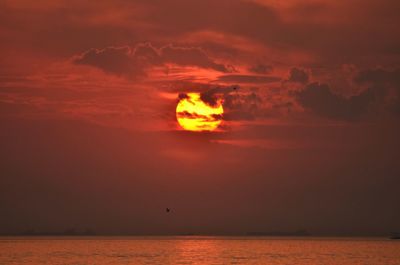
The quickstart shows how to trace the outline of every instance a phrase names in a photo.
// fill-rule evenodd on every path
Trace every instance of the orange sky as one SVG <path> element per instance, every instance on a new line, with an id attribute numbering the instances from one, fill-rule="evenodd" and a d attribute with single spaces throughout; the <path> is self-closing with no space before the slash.
<path id="1" fill-rule="evenodd" d="M 145 233 L 200 232 L 237 233 L 250 230 L 292 230 L 304 228 L 320 233 L 382 233 L 399 229 L 400 218 L 395 194 L 400 170 L 395 158 L 399 156 L 400 72 L 399 1 L 336 1 L 212 0 L 99 1 L 87 2 L 71 0 L 13 1 L 0 0 L 0 137 L 1 145 L 0 208 L 8 217 L 0 220 L 0 232 L 19 231 L 32 227 L 39 230 L 55 230 L 73 226 L 91 226 L 100 231 Z M 183 132 L 176 123 L 175 110 L 179 95 L 198 91 L 207 104 L 222 99 L 224 113 L 219 131 L 206 133 Z M 167 205 L 182 212 L 166 222 L 157 210 Z M 98 221 L 104 212 L 110 220 Z"/>

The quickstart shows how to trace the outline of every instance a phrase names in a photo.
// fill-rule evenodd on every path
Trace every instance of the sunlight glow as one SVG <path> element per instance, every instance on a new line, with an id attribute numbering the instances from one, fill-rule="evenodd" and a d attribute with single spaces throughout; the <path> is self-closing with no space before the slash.
<path id="1" fill-rule="evenodd" d="M 217 101 L 216 106 L 212 106 L 205 103 L 201 98 L 200 93 L 187 93 L 186 96 L 179 101 L 176 108 L 176 114 L 177 120 L 181 127 L 186 130 L 193 131 L 213 131 L 218 128 L 222 120 L 223 109 L 221 100 Z"/>

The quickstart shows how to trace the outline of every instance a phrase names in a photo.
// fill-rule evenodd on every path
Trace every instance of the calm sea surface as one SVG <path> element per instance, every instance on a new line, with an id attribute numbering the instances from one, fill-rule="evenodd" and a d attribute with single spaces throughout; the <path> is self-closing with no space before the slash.
<path id="1" fill-rule="evenodd" d="M 245 237 L 147 237 L 101 238 L 97 237 L 87 238 L 66 237 L 40 238 L 34 238 L 2 237 L 0 241 L 0 264 L 25 264 L 38 265 L 49 264 L 53 265 L 114 264 L 248 264 L 298 264 L 355 265 L 361 264 L 386 265 L 400 265 L 400 242 L 383 239 L 367 239 L 299 238 L 293 239 L 289 238 Z"/>

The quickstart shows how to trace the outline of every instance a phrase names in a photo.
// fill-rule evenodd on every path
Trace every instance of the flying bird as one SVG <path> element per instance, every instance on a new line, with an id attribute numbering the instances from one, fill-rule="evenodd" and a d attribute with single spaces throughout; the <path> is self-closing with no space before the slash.
<path id="1" fill-rule="evenodd" d="M 169 213 L 171 211 L 170 208 L 166 208 L 166 212 Z"/>

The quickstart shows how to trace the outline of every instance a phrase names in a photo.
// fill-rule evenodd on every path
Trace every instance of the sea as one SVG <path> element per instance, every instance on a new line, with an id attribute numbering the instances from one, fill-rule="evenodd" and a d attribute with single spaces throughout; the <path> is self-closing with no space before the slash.
<path id="1" fill-rule="evenodd" d="M 0 265 L 20 264 L 39 265 L 80 265 L 133 264 L 137 265 L 148 264 L 258 264 L 282 265 L 284 264 L 303 265 L 321 264 L 328 265 L 400 265 L 400 240 L 392 240 L 384 238 L 318 238 L 310 237 L 300 238 L 249 237 L 195 236 L 168 236 L 160 237 L 149 236 L 145 237 L 0 237 Z"/>

